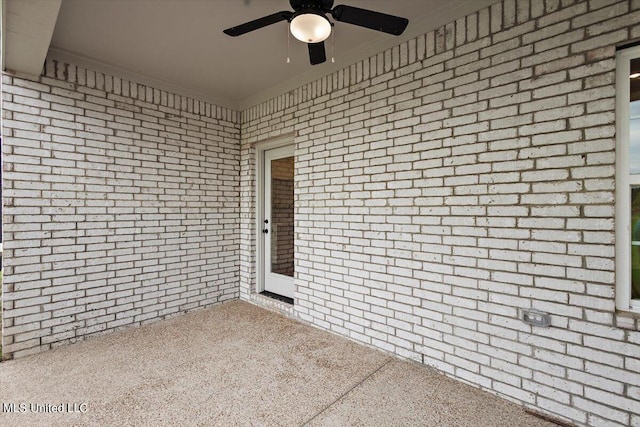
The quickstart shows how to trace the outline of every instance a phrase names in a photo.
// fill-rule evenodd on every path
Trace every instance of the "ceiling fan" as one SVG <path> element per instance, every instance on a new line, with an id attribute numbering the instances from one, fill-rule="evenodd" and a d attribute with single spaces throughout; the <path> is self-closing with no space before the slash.
<path id="1" fill-rule="evenodd" d="M 347 23 L 394 35 L 401 35 L 408 25 L 408 19 L 360 8 L 344 5 L 333 6 L 334 0 L 289 0 L 290 4 L 294 11 L 282 11 L 224 30 L 225 34 L 236 37 L 261 28 L 286 20 L 290 25 L 291 34 L 299 40 L 308 44 L 310 63 L 314 65 L 326 62 L 326 56 L 324 42 L 331 33 L 333 25 L 325 15 L 330 14 L 335 21 Z"/>

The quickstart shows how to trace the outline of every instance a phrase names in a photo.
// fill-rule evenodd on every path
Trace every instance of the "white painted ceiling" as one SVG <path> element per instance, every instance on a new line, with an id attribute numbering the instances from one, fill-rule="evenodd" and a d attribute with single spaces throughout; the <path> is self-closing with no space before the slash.
<path id="1" fill-rule="evenodd" d="M 286 91 L 449 22 L 490 4 L 493 0 L 337 0 L 335 4 L 345 4 L 409 18 L 409 26 L 402 36 L 396 37 L 337 21 L 335 28 L 335 63 L 331 63 L 331 39 L 326 40 L 328 63 L 310 66 L 306 45 L 291 37 L 289 42 L 291 63 L 287 63 L 288 26 L 285 21 L 235 38 L 222 34 L 224 29 L 282 10 L 291 10 L 288 0 L 62 0 L 49 50 L 49 57 L 71 60 L 75 63 L 180 93 L 192 95 L 232 108 L 241 109 Z"/>

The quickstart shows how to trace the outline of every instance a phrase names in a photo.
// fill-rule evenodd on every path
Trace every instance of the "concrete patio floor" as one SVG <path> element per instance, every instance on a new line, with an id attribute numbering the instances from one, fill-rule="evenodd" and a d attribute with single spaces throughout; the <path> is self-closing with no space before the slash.
<path id="1" fill-rule="evenodd" d="M 66 425 L 146 425 L 357 426 L 550 426 L 555 425 L 524 412 L 521 407 L 448 378 L 426 367 L 401 360 L 244 302 L 235 301 L 142 327 L 125 330 L 39 354 L 0 364 L 0 404 L 27 404 L 27 413 L 0 413 L 0 426 Z M 71 413 L 29 413 L 29 404 L 78 404 L 73 409 L 87 411 Z"/>

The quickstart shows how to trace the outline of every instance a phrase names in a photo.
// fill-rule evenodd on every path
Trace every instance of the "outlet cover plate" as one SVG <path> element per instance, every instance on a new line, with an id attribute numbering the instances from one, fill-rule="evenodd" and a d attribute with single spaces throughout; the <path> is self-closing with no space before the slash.
<path id="1" fill-rule="evenodd" d="M 526 323 L 534 326 L 543 327 L 551 327 L 551 318 L 549 313 L 544 312 L 534 309 L 521 309 L 521 319 Z"/>

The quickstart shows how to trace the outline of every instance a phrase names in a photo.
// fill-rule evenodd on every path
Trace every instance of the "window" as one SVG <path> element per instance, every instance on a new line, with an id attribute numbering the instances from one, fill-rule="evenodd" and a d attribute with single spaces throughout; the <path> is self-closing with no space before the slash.
<path id="1" fill-rule="evenodd" d="M 640 45 L 617 51 L 616 60 L 616 307 L 621 310 L 640 311 Z"/>

